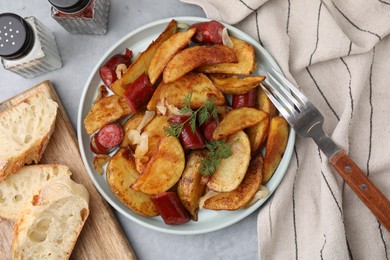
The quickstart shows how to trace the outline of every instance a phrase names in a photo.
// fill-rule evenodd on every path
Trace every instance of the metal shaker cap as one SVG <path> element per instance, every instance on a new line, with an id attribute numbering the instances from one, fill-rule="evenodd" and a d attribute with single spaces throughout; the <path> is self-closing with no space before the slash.
<path id="1" fill-rule="evenodd" d="M 2 13 L 0 16 L 0 57 L 11 60 L 19 58 L 27 54 L 32 48 L 34 44 L 34 33 L 30 25 L 21 17 L 15 14 L 11 13 Z"/>
<path id="2" fill-rule="evenodd" d="M 51 4 L 53 6 L 58 10 L 65 13 L 74 13 L 80 11 L 84 8 L 89 4 L 91 0 L 48 0 Z"/>

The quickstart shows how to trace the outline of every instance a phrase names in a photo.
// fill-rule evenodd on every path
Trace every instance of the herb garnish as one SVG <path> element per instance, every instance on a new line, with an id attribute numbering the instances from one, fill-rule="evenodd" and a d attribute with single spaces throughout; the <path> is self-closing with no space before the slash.
<path id="1" fill-rule="evenodd" d="M 213 174 L 219 165 L 222 159 L 229 158 L 232 154 L 232 152 L 231 148 L 234 143 L 235 142 L 227 143 L 222 140 L 214 140 L 206 144 L 206 148 L 208 149 L 208 157 L 202 159 L 201 164 L 199 171 L 202 175 L 209 175 Z"/>

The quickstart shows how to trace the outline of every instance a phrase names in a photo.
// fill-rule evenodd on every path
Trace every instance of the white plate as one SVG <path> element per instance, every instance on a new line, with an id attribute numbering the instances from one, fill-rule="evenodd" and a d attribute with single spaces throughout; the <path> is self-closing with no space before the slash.
<path id="1" fill-rule="evenodd" d="M 127 47 L 136 55 L 140 52 L 144 51 L 152 41 L 156 39 L 164 29 L 172 18 L 181 23 L 191 24 L 209 20 L 204 18 L 190 17 L 175 17 L 161 20 L 148 24 L 130 33 L 117 42 L 113 47 L 109 49 L 96 65 L 86 83 L 81 99 L 79 107 L 77 133 L 82 158 L 89 174 L 95 186 L 108 203 L 118 211 L 129 219 L 135 222 L 151 229 L 163 232 L 177 234 L 200 234 L 224 228 L 241 220 L 253 212 L 263 204 L 275 190 L 281 181 L 287 169 L 293 150 L 295 139 L 295 134 L 293 130 L 290 131 L 287 147 L 280 164 L 275 173 L 266 186 L 270 191 L 269 196 L 259 201 L 250 207 L 246 209 L 234 211 L 223 211 L 201 210 L 199 213 L 199 219 L 197 222 L 191 221 L 183 225 L 178 225 L 174 226 L 166 225 L 160 217 L 156 217 L 150 218 L 139 215 L 129 209 L 117 199 L 111 191 L 105 179 L 105 175 L 99 175 L 94 169 L 92 161 L 93 155 L 90 149 L 90 137 L 85 131 L 83 121 L 92 105 L 97 93 L 97 89 L 102 83 L 99 74 L 99 69 L 112 55 L 123 52 Z M 230 35 L 237 37 L 251 44 L 255 49 L 258 68 L 254 73 L 258 75 L 260 66 L 263 71 L 269 71 L 273 68 L 280 70 L 277 64 L 265 49 L 248 35 L 233 27 L 225 24 L 228 29 Z"/>

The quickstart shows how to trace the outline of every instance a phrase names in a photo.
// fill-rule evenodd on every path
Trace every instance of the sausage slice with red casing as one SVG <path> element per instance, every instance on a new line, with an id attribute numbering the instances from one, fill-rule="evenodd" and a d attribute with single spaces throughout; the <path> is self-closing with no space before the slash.
<path id="1" fill-rule="evenodd" d="M 96 154 L 107 154 L 109 153 L 123 141 L 124 135 L 122 128 L 119 124 L 115 123 L 111 123 L 106 125 L 99 130 L 91 139 L 91 144 L 90 142 L 91 150 Z"/>
<path id="2" fill-rule="evenodd" d="M 188 213 L 179 199 L 175 192 L 163 192 L 158 194 L 151 197 L 152 202 L 153 202 L 160 214 L 166 224 L 170 225 L 174 225 L 183 224 L 189 222 L 190 218 Z"/>

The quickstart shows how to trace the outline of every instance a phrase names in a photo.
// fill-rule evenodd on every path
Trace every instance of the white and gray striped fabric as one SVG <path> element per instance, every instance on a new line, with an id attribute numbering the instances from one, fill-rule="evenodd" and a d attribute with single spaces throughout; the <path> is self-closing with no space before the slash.
<path id="1" fill-rule="evenodd" d="M 222 0 L 180 0 L 201 6 L 208 17 L 233 24 L 260 42 L 273 56 L 289 79 L 296 82 L 303 91 L 325 116 L 325 130 L 355 161 L 386 196 L 390 199 L 390 35 L 390 0 Z M 390 235 L 339 176 L 329 166 L 326 158 L 310 139 L 297 139 L 292 159 L 287 173 L 275 193 L 261 209 L 258 218 L 259 259 L 390 259 Z"/>

